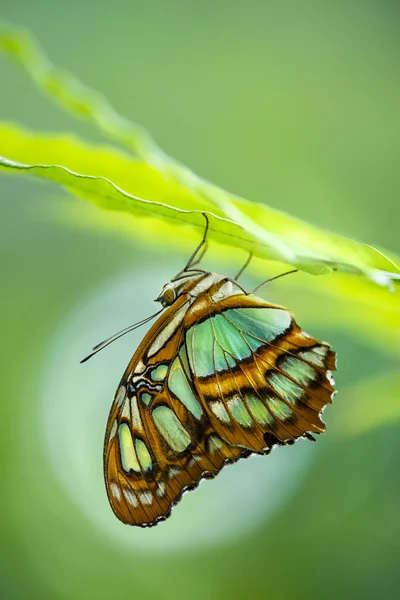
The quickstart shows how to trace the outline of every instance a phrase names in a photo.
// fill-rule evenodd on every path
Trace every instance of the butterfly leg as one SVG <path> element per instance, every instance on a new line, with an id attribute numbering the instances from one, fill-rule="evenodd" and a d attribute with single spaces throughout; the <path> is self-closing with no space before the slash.
<path id="1" fill-rule="evenodd" d="M 243 293 L 243 294 L 248 295 L 248 292 L 234 279 L 230 277 L 224 277 L 223 279 L 219 281 L 210 288 L 208 292 L 211 296 L 212 295 L 218 292 L 223 286 L 225 283 L 229 282 L 240 289 Z"/>
<path id="2" fill-rule="evenodd" d="M 184 266 L 183 272 L 188 270 L 194 265 L 199 263 L 204 254 L 206 247 L 207 236 L 209 228 L 209 220 L 206 214 L 202 213 L 206 221 L 206 225 L 204 230 L 203 237 L 200 243 L 193 253 L 185 267 Z M 196 258 L 199 252 L 204 246 L 205 248 L 201 254 L 200 258 Z"/>
<path id="3" fill-rule="evenodd" d="M 259 289 L 268 283 L 272 281 L 287 275 L 298 272 L 298 269 L 294 269 L 289 271 L 288 271 L 271 278 L 269 278 L 254 288 L 250 293 L 253 294 Z"/>
<path id="4" fill-rule="evenodd" d="M 230 282 L 241 290 L 245 295 L 249 295 L 249 292 L 238 283 L 235 279 L 228 277 L 227 277 L 222 281 L 228 281 Z"/>
<path id="5" fill-rule="evenodd" d="M 198 264 L 202 259 L 207 249 L 207 237 L 209 226 L 209 221 L 207 215 L 204 213 L 202 213 L 204 217 L 206 222 L 206 226 L 204 231 L 202 240 L 193 253 L 185 266 L 171 281 L 175 281 L 181 277 L 184 273 L 188 271 L 192 271 L 192 267 Z M 193 272 L 205 272 L 201 269 L 193 269 Z"/>
<path id="6" fill-rule="evenodd" d="M 193 267 L 199 264 L 203 258 L 208 248 L 208 243 L 206 240 L 203 246 L 199 255 L 194 262 L 191 263 L 189 269 L 185 268 L 185 270 L 192 270 L 192 266 Z M 196 250 L 196 252 L 197 254 L 198 250 Z"/>
<path id="7" fill-rule="evenodd" d="M 249 264 L 251 260 L 253 255 L 251 251 L 246 261 L 237 274 L 234 278 L 235 281 L 239 280 L 238 279 L 243 273 Z"/>

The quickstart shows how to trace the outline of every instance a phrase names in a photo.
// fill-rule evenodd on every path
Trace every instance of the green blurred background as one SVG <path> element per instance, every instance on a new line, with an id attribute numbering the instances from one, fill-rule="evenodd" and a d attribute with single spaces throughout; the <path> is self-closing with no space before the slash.
<path id="1" fill-rule="evenodd" d="M 380 331 L 353 332 L 347 307 L 313 286 L 313 276 L 278 281 L 264 292 L 270 300 L 291 306 L 303 328 L 333 344 L 339 356 L 338 396 L 324 414 L 329 430 L 314 445 L 304 442 L 228 467 L 215 481 L 203 483 L 195 493 L 186 495 L 169 520 L 153 530 L 130 529 L 117 521 L 109 508 L 102 480 L 102 444 L 106 419 L 116 385 L 142 333 L 125 338 L 82 367 L 79 362 L 94 343 L 153 311 L 152 299 L 185 260 L 186 251 L 128 239 L 111 229 L 74 228 L 56 217 L 56 207 L 74 209 L 78 223 L 80 205 L 53 185 L 2 176 L 0 180 L 1 276 L 0 313 L 2 317 L 1 371 L 2 563 L 2 599 L 201 598 L 397 598 L 400 581 L 399 372 L 400 334 L 393 333 L 389 347 L 379 341 Z M 90 86 L 103 92 L 119 112 L 146 126 L 165 150 L 205 177 L 247 198 L 264 202 L 326 228 L 399 252 L 400 124 L 399 40 L 399 6 L 391 0 L 318 2 L 220 1 L 59 1 L 0 0 L 1 17 L 32 30 L 54 62 L 73 72 Z M 96 143 L 100 138 L 89 125 L 72 119 L 39 95 L 22 72 L 0 55 L 0 118 L 47 131 L 71 131 Z M 214 269 L 234 268 L 215 256 Z"/>

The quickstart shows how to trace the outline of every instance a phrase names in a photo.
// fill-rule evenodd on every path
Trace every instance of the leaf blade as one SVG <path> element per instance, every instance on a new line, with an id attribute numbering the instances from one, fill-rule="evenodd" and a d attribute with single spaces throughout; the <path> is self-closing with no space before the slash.
<path id="1" fill-rule="evenodd" d="M 28 131 L 10 124 L 0 122 L 0 134 L 3 150 L 14 159 L 0 158 L 0 169 L 11 172 L 26 173 L 51 180 L 67 188 L 81 198 L 87 199 L 105 210 L 122 211 L 134 216 L 146 213 L 176 222 L 204 227 L 204 217 L 198 213 L 207 212 L 211 220 L 211 237 L 223 243 L 238 246 L 260 257 L 287 263 L 314 274 L 319 274 L 335 270 L 363 275 L 385 285 L 398 278 L 395 261 L 396 257 L 386 258 L 364 245 L 318 228 L 262 204 L 252 203 L 226 195 L 222 203 L 227 210 L 215 206 L 204 197 L 165 176 L 152 166 L 112 147 L 100 147 L 81 141 L 70 135 L 45 135 Z M 33 162 L 37 159 L 46 161 L 52 158 L 66 166 Z M 236 223 L 231 217 L 231 206 L 238 210 Z M 88 174 L 76 171 L 81 165 L 87 170 Z"/>
<path id="2" fill-rule="evenodd" d="M 0 47 L 17 61 L 38 87 L 66 110 L 89 120 L 107 136 L 124 145 L 154 168 L 167 180 L 174 181 L 190 192 L 192 201 L 197 200 L 202 207 L 204 201 L 213 213 L 234 222 L 240 223 L 252 236 L 258 245 L 268 247 L 268 253 L 259 255 L 291 264 L 312 274 L 321 274 L 336 270 L 365 275 L 377 283 L 388 286 L 399 279 L 400 268 L 389 258 L 383 256 L 378 260 L 379 253 L 372 248 L 327 232 L 321 233 L 319 229 L 262 204 L 255 204 L 233 195 L 199 177 L 188 168 L 166 155 L 157 145 L 148 133 L 139 126 L 120 116 L 102 95 L 92 90 L 73 76 L 53 65 L 30 34 L 26 31 L 0 22 Z M 148 200 L 157 200 L 149 195 Z M 139 195 L 136 190 L 130 193 Z"/>

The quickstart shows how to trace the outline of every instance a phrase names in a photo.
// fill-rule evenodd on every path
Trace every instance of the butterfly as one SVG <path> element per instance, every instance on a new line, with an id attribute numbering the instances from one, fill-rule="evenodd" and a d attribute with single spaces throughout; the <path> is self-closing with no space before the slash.
<path id="1" fill-rule="evenodd" d="M 159 312 L 99 344 L 83 362 L 118 337 L 158 316 L 131 359 L 117 389 L 107 423 L 104 446 L 104 472 L 108 498 L 115 514 L 123 523 L 144 527 L 153 526 L 166 519 L 185 491 L 194 489 L 202 479 L 215 477 L 225 465 L 254 454 L 268 454 L 274 446 L 292 444 L 300 437 L 315 441 L 314 435 L 326 430 L 320 415 L 335 393 L 331 371 L 336 370 L 335 354 L 329 345 L 310 336 L 298 326 L 291 312 L 245 291 L 235 279 L 209 272 L 197 267 L 205 250 L 208 219 L 202 241 L 183 270 L 164 286 L 157 299 L 163 307 Z"/>

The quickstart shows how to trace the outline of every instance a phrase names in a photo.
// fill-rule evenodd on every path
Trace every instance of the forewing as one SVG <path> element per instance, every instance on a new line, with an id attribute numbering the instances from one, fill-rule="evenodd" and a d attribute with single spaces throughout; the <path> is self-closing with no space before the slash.
<path id="1" fill-rule="evenodd" d="M 214 477 L 224 465 L 250 453 L 247 449 L 230 445 L 216 433 L 192 383 L 184 338 L 183 316 L 186 310 L 184 300 L 179 299 L 153 326 L 136 352 L 125 373 L 116 394 L 109 417 L 105 438 L 104 465 L 106 484 L 109 499 L 116 516 L 125 523 L 133 525 L 151 526 L 166 518 L 185 490 L 195 488 L 202 477 Z"/>
<path id="2" fill-rule="evenodd" d="M 259 298 L 240 294 L 215 302 L 210 296 L 207 303 L 201 298 L 201 312 L 194 302 L 185 319 L 187 326 L 186 339 L 190 369 L 196 390 L 216 431 L 229 444 L 243 447 L 255 452 L 262 452 L 276 443 L 291 443 L 297 438 L 323 432 L 326 428 L 321 418 L 322 409 L 331 401 L 334 390 L 330 371 L 335 370 L 335 355 L 328 344 L 311 337 L 299 328 L 290 312 L 280 307 L 268 304 Z"/>

